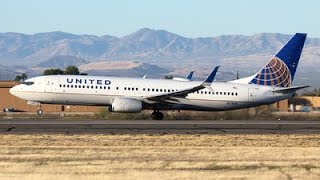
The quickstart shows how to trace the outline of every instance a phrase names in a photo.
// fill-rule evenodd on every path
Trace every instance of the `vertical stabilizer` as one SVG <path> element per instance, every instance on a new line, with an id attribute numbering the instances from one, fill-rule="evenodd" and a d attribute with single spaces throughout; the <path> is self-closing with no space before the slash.
<path id="1" fill-rule="evenodd" d="M 269 86 L 290 87 L 293 81 L 298 64 L 302 51 L 306 38 L 307 34 L 297 33 L 287 42 L 284 46 L 268 63 L 265 67 L 261 69 L 261 71 L 257 73 L 249 83 L 249 84 L 253 84 Z"/>

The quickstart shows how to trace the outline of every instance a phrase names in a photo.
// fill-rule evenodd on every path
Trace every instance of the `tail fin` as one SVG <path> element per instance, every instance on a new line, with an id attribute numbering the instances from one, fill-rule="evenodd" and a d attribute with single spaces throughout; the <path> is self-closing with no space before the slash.
<path id="1" fill-rule="evenodd" d="M 187 75 L 186 79 L 191 80 L 192 80 L 193 75 L 194 71 L 192 71 Z"/>
<path id="2" fill-rule="evenodd" d="M 261 71 L 257 73 L 254 77 L 248 84 L 253 84 L 269 86 L 290 87 L 293 81 L 298 64 L 302 51 L 306 38 L 307 34 L 296 33 L 287 43 L 268 63 Z"/>

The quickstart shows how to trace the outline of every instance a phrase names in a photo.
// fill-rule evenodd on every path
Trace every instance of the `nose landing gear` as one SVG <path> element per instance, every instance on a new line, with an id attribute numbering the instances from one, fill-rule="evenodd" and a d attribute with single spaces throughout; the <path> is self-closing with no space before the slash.
<path id="1" fill-rule="evenodd" d="M 43 110 L 39 109 L 37 111 L 37 115 L 42 115 L 43 114 Z"/>
<path id="2" fill-rule="evenodd" d="M 43 110 L 41 108 L 41 104 L 39 102 L 38 106 L 38 110 L 36 111 L 37 115 L 42 115 L 43 114 Z"/>
<path id="3" fill-rule="evenodd" d="M 162 120 L 164 116 L 163 113 L 158 110 L 155 110 L 151 115 L 152 119 L 155 120 Z"/>

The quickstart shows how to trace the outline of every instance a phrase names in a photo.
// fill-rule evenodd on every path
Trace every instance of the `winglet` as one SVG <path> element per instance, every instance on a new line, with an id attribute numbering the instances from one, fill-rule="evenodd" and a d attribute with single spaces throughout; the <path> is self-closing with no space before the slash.
<path id="1" fill-rule="evenodd" d="M 210 74 L 206 79 L 204 82 L 207 83 L 212 83 L 215 78 L 217 72 L 220 66 L 216 66 Z"/>
<path id="2" fill-rule="evenodd" d="M 194 71 L 192 71 L 187 75 L 186 79 L 191 80 L 193 75 Z"/>

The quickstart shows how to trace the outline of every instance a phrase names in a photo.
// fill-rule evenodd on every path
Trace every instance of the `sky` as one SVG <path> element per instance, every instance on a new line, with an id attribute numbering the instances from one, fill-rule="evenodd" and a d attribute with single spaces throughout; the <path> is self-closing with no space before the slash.
<path id="1" fill-rule="evenodd" d="M 111 35 L 121 37 L 134 32 L 142 28 L 149 28 L 159 30 L 164 30 L 188 37 L 210 37 L 222 35 L 251 35 L 259 33 L 272 33 L 293 34 L 296 32 L 301 32 L 308 33 L 309 37 L 315 37 L 320 38 L 320 0 L 263 0 L 213 0 L 0 0 L 0 32 L 16 32 L 30 34 L 55 31 L 62 31 L 76 34 Z"/>

